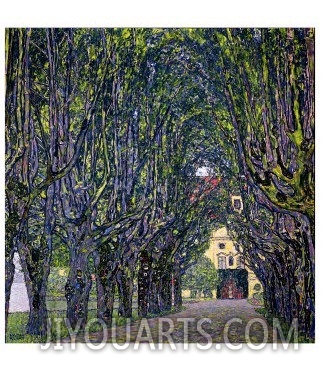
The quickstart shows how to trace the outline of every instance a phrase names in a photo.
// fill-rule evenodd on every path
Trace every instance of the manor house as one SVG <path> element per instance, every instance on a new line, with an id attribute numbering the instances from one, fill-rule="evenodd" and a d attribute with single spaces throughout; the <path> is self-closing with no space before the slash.
<path id="1" fill-rule="evenodd" d="M 214 264 L 218 272 L 219 280 L 217 287 L 214 293 L 214 297 L 221 299 L 233 299 L 252 298 L 255 293 L 260 292 L 262 287 L 259 281 L 253 272 L 246 265 L 239 249 L 239 245 L 232 240 L 228 234 L 226 227 L 224 227 L 212 232 L 209 248 L 205 253 L 205 254 Z"/>

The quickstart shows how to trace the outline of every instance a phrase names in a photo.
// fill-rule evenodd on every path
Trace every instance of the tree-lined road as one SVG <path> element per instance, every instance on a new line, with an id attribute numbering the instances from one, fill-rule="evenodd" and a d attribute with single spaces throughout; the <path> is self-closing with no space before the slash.
<path id="1" fill-rule="evenodd" d="M 137 291 L 137 311 L 141 318 L 177 311 L 182 307 L 183 276 L 190 267 L 200 261 L 208 246 L 212 229 L 227 227 L 230 237 L 239 244 L 245 263 L 256 275 L 262 285 L 266 311 L 290 324 L 295 317 L 307 339 L 315 340 L 315 224 L 314 213 L 315 191 L 315 127 L 314 28 L 153 29 L 145 28 L 68 29 L 48 28 L 22 29 L 8 28 L 5 33 L 6 59 L 5 146 L 6 150 L 5 197 L 6 240 L 5 247 L 5 319 L 7 331 L 10 297 L 15 273 L 14 254 L 18 252 L 27 289 L 29 312 L 25 333 L 32 336 L 45 336 L 48 332 L 48 309 L 46 305 L 53 269 L 64 268 L 68 273 L 62 286 L 56 282 L 54 292 L 66 300 L 66 316 L 74 329 L 79 321 L 83 330 L 88 320 L 90 293 L 95 279 L 97 318 L 109 326 L 113 318 L 115 298 L 120 298 L 118 312 L 122 318 L 133 318 L 133 294 Z M 242 208 L 236 213 L 231 195 L 241 196 Z"/>
<path id="2" fill-rule="evenodd" d="M 165 332 L 174 325 L 174 329 L 170 332 L 170 336 L 174 343 L 184 343 L 187 331 L 188 337 L 188 343 L 194 343 L 207 344 L 207 335 L 202 331 L 197 329 L 198 322 L 201 321 L 201 327 L 206 333 L 210 335 L 210 340 L 214 343 L 224 343 L 229 341 L 231 344 L 251 342 L 258 344 L 267 339 L 267 343 L 272 341 L 272 329 L 265 318 L 256 312 L 254 307 L 248 303 L 246 299 L 238 300 L 214 300 L 191 302 L 185 304 L 185 309 L 178 313 L 171 314 L 142 321 L 131 322 L 129 342 L 148 342 L 151 334 L 154 343 L 159 342 L 159 326 Z M 116 327 L 116 336 L 117 342 L 123 343 L 126 339 L 126 333 L 127 325 Z M 103 332 L 96 332 L 89 336 L 91 342 L 97 343 L 101 343 L 103 339 Z M 85 342 L 85 338 L 84 334 L 79 334 L 76 339 L 77 342 Z M 111 329 L 108 329 L 108 342 L 111 342 L 112 336 Z M 250 320 L 254 322 L 248 331 L 247 326 Z M 169 342 L 167 338 L 163 336 L 163 343 Z M 188 326 L 188 331 L 184 330 L 187 322 Z M 66 338 L 63 342 L 68 342 L 71 340 Z M 145 332 L 149 328 L 150 333 Z M 228 323 L 228 329 L 225 328 Z M 262 320 L 264 325 L 260 323 Z"/>

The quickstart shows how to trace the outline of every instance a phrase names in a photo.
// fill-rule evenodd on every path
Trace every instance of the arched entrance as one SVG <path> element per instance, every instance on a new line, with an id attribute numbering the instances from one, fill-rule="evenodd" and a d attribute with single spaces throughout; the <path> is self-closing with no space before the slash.
<path id="1" fill-rule="evenodd" d="M 219 277 L 219 281 L 217 287 L 217 298 L 222 299 L 242 299 L 248 297 L 248 272 L 244 269 L 220 269 L 218 271 Z"/>

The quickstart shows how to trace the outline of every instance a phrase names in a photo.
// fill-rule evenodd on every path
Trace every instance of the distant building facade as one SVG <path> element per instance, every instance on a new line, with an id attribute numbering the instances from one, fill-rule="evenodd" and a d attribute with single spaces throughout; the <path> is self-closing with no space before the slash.
<path id="1" fill-rule="evenodd" d="M 240 250 L 238 243 L 233 241 L 228 234 L 226 227 L 223 227 L 212 232 L 210 239 L 209 247 L 205 254 L 213 263 L 218 273 L 219 280 L 217 286 L 213 292 L 213 297 L 221 299 L 242 299 L 247 298 L 252 299 L 257 292 L 259 297 L 262 290 L 262 286 L 253 271 L 246 266 L 245 262 Z M 241 214 L 243 210 L 243 203 L 240 195 L 231 195 L 231 205 L 234 212 Z M 213 180 L 213 186 L 216 186 L 220 180 L 208 177 L 204 177 L 210 184 Z M 190 291 L 188 290 L 183 290 L 183 297 L 190 297 Z M 191 197 L 195 199 L 195 194 Z"/>
<path id="2" fill-rule="evenodd" d="M 214 264 L 219 276 L 219 282 L 216 289 L 216 297 L 222 299 L 235 299 L 252 298 L 254 293 L 260 290 L 261 284 L 253 272 L 246 266 L 238 245 L 232 240 L 228 234 L 226 227 L 224 227 L 217 230 L 213 231 L 210 240 L 210 245 L 205 254 Z"/>

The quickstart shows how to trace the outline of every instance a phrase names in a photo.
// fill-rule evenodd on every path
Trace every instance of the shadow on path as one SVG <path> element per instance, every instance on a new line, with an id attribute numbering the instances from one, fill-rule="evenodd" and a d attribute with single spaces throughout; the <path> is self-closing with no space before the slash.
<path id="1" fill-rule="evenodd" d="M 253 306 L 244 299 L 240 300 L 217 300 L 213 300 L 185 303 L 186 309 L 180 312 L 166 315 L 167 316 L 139 320 L 131 323 L 129 327 L 127 325 L 116 327 L 114 332 L 109 328 L 106 334 L 107 338 L 107 342 L 125 343 L 126 340 L 131 343 L 137 341 L 141 343 L 153 342 L 156 343 L 168 343 L 171 338 L 174 343 L 199 343 L 204 345 L 211 341 L 214 343 L 250 343 L 259 344 L 262 342 L 272 342 L 272 329 L 265 318 L 256 312 Z M 104 331 L 91 333 L 87 338 L 93 343 L 102 343 Z M 76 338 L 76 342 L 85 342 L 85 338 L 84 334 L 79 334 Z M 169 334 L 169 338 L 166 336 L 162 336 L 162 331 Z M 70 339 L 63 339 L 62 342 L 70 342 Z"/>

